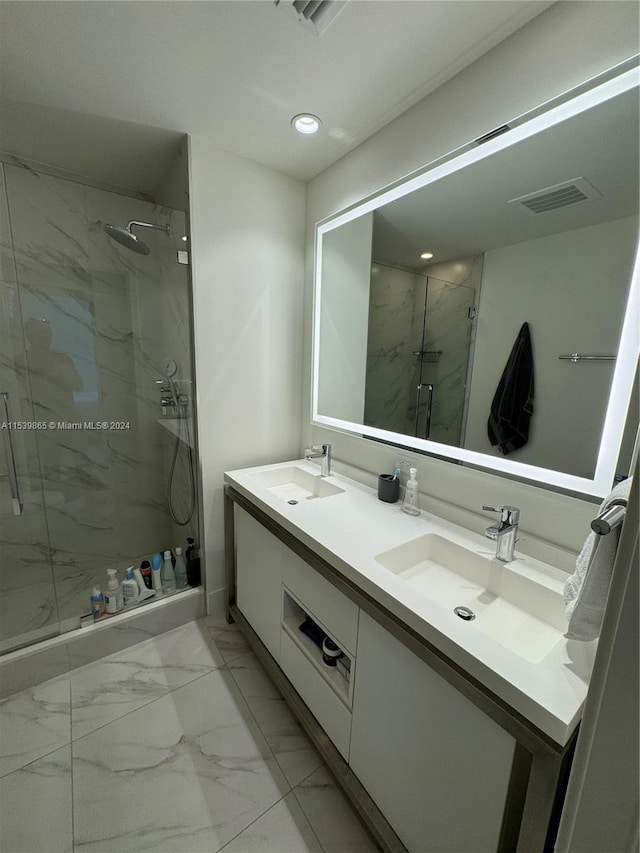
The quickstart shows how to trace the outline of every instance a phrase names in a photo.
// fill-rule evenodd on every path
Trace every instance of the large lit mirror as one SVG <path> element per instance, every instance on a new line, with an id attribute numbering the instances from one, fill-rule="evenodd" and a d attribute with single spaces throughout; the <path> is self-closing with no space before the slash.
<path id="1" fill-rule="evenodd" d="M 315 276 L 313 422 L 595 497 L 608 494 L 616 473 L 629 464 L 634 441 L 625 440 L 627 459 L 618 460 L 632 395 L 639 343 L 638 197 L 639 145 L 638 72 L 633 68 L 514 123 L 487 141 L 478 142 L 317 226 Z"/>

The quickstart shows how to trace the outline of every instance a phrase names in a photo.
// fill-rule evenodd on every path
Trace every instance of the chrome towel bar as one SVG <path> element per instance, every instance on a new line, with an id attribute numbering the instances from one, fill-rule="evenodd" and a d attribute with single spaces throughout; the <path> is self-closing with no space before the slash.
<path id="1" fill-rule="evenodd" d="M 559 355 L 558 360 L 569 360 L 573 363 L 576 363 L 580 361 L 616 361 L 616 356 L 608 355 L 585 355 L 577 353 L 573 353 L 571 354 Z"/>
<path id="2" fill-rule="evenodd" d="M 626 510 L 626 506 L 618 504 L 610 507 L 591 521 L 591 528 L 597 535 L 605 535 L 609 533 L 623 522 Z"/>

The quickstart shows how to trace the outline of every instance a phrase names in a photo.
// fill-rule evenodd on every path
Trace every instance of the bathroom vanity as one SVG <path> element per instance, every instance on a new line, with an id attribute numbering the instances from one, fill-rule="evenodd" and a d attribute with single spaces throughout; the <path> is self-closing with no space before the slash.
<path id="1" fill-rule="evenodd" d="M 564 572 L 518 552 L 512 564 L 495 560 L 495 546 L 485 538 L 435 515 L 406 516 L 397 505 L 380 502 L 374 489 L 339 474 L 322 478 L 317 466 L 303 460 L 225 473 L 225 524 L 229 619 L 236 621 L 332 771 L 384 850 L 417 853 L 452 851 L 541 851 L 551 849 L 594 653 L 593 645 L 567 642 L 562 595 Z M 299 628 L 310 621 L 343 652 L 337 666 L 326 665 L 320 645 Z"/>

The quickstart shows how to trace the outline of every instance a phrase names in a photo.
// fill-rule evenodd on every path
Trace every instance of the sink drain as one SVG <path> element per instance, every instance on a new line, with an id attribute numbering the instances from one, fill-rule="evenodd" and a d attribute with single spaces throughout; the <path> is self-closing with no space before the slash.
<path id="1" fill-rule="evenodd" d="M 300 502 L 299 501 L 295 499 L 291 499 L 286 502 L 290 505 L 296 505 Z"/>
<path id="2" fill-rule="evenodd" d="M 454 608 L 454 613 L 462 619 L 466 621 L 473 621 L 476 617 L 475 613 L 469 608 L 464 606 L 458 606 Z"/>

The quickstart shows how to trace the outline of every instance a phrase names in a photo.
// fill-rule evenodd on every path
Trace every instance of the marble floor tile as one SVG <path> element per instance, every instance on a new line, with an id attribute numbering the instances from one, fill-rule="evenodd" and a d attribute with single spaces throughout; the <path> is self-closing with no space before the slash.
<path id="1" fill-rule="evenodd" d="M 246 700 L 249 707 L 287 779 L 293 788 L 322 765 L 322 759 L 307 737 L 283 698 L 254 655 L 249 653 L 236 658 L 228 664 L 228 668 Z"/>
<path id="2" fill-rule="evenodd" d="M 250 648 L 236 624 L 227 624 L 225 616 L 206 616 L 201 620 L 206 626 L 216 645 L 226 662 L 229 662 L 240 655 L 250 651 Z"/>
<path id="3" fill-rule="evenodd" d="M 0 702 L 0 776 L 4 776 L 69 743 L 71 739 L 70 691 L 68 674 L 56 678 L 14 694 Z"/>
<path id="4" fill-rule="evenodd" d="M 65 746 L 11 773 L 0 780 L 0 849 L 5 853 L 71 853 L 73 848 L 72 827 L 72 795 L 71 746 Z"/>
<path id="5" fill-rule="evenodd" d="M 75 851 L 107 851 L 113 853 L 147 850 L 193 853 L 217 851 L 288 793 L 289 788 L 229 673 L 216 670 L 73 743 Z"/>
<path id="6" fill-rule="evenodd" d="M 206 630 L 197 623 L 192 622 L 136 645 L 128 650 L 115 653 L 71 672 L 72 735 L 74 740 L 145 705 L 176 688 L 184 685 L 222 666 L 224 662 Z"/>
<path id="7" fill-rule="evenodd" d="M 356 815 L 348 801 L 333 779 L 328 769 L 322 767 L 293 790 L 300 805 L 320 842 L 325 853 L 379 853 L 379 848 Z"/>
<path id="8" fill-rule="evenodd" d="M 318 841 L 294 795 L 290 793 L 244 830 L 222 849 L 221 853 L 323 853 Z"/>

